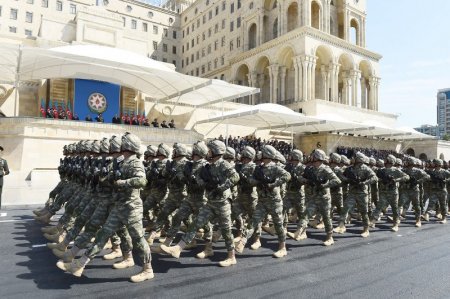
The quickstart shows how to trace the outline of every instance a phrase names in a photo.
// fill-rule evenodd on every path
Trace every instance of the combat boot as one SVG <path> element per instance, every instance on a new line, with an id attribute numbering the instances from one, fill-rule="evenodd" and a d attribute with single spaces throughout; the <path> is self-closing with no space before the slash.
<path id="1" fill-rule="evenodd" d="M 236 261 L 235 254 L 234 250 L 230 251 L 229 250 L 227 258 L 224 260 L 219 262 L 219 265 L 222 267 L 228 267 L 236 264 L 237 263 Z"/>
<path id="2" fill-rule="evenodd" d="M 122 257 L 122 252 L 119 245 L 113 245 L 112 250 L 112 252 L 103 256 L 103 259 L 106 260 L 112 260 L 117 258 Z"/>
<path id="3" fill-rule="evenodd" d="M 394 232 L 397 232 L 399 228 L 397 223 L 394 223 L 393 227 L 390 229 Z"/>
<path id="4" fill-rule="evenodd" d="M 298 228 L 294 234 L 294 238 L 297 242 L 298 241 L 302 240 L 307 239 L 306 228 L 302 227 Z"/>
<path id="5" fill-rule="evenodd" d="M 57 226 L 49 226 L 41 228 L 41 232 L 44 233 L 48 233 L 46 234 L 52 235 L 60 233 L 63 229 L 61 225 L 58 224 Z"/>
<path id="6" fill-rule="evenodd" d="M 259 237 L 256 237 L 255 241 L 254 243 L 250 245 L 250 247 L 252 250 L 256 250 L 260 248 L 261 246 L 261 242 Z"/>
<path id="7" fill-rule="evenodd" d="M 73 261 L 77 254 L 81 249 L 76 246 L 73 246 L 72 248 L 64 252 L 64 253 L 61 259 L 62 259 L 64 263 L 69 263 Z"/>
<path id="8" fill-rule="evenodd" d="M 370 233 L 369 234 L 369 229 L 368 227 L 364 227 L 362 233 L 361 232 L 361 237 L 366 238 L 368 237 Z"/>
<path id="9" fill-rule="evenodd" d="M 63 232 L 53 235 L 44 234 L 44 238 L 45 237 L 49 240 L 56 243 L 61 243 L 64 239 L 67 234 L 67 232 L 63 231 Z"/>
<path id="10" fill-rule="evenodd" d="M 325 245 L 323 246 L 330 246 L 334 244 L 334 240 L 332 236 L 332 233 L 328 233 L 325 240 L 323 244 Z"/>
<path id="11" fill-rule="evenodd" d="M 438 212 L 437 212 L 435 216 L 438 220 L 441 220 L 442 218 L 442 214 Z"/>
<path id="12" fill-rule="evenodd" d="M 441 221 L 439 222 L 442 224 L 446 224 L 447 222 L 447 217 L 445 216 L 443 216 Z"/>
<path id="13" fill-rule="evenodd" d="M 86 256 L 83 255 L 81 258 L 74 260 L 70 263 L 65 263 L 62 261 L 58 261 L 56 265 L 62 270 L 70 273 L 77 277 L 81 277 L 82 274 L 86 265 L 89 263 L 90 259 Z"/>
<path id="14" fill-rule="evenodd" d="M 197 243 L 196 239 L 194 239 L 190 242 L 192 243 L 187 244 L 185 248 L 183 248 L 187 250 L 189 249 L 193 249 L 197 247 Z M 166 245 L 168 246 L 171 244 Z"/>
<path id="15" fill-rule="evenodd" d="M 205 259 L 203 258 L 209 257 L 214 255 L 214 250 L 213 252 L 212 244 L 211 242 L 207 242 L 203 251 L 197 254 L 196 257 L 200 259 Z"/>
<path id="16" fill-rule="evenodd" d="M 147 239 L 148 244 L 151 245 L 153 244 L 155 238 L 157 238 L 157 233 L 155 231 L 151 231 L 149 237 Z"/>
<path id="17" fill-rule="evenodd" d="M 422 226 L 420 218 L 419 220 L 416 220 L 415 226 L 417 227 L 421 227 Z"/>
<path id="18" fill-rule="evenodd" d="M 427 212 L 422 216 L 425 222 L 426 220 L 428 223 L 429 219 L 429 213 Z"/>
<path id="19" fill-rule="evenodd" d="M 317 219 L 313 219 L 313 220 L 309 222 L 309 224 L 312 228 L 317 229 L 317 227 L 319 224 L 319 220 Z"/>
<path id="20" fill-rule="evenodd" d="M 151 247 L 151 253 L 163 254 L 167 254 L 164 251 L 163 252 L 160 245 L 157 246 Z M 170 246 L 171 242 L 172 244 L 173 238 L 167 238 L 165 239 L 163 244 L 166 246 Z"/>
<path id="21" fill-rule="evenodd" d="M 177 245 L 173 246 L 167 246 L 163 244 L 161 245 L 161 249 L 168 254 L 178 259 L 179 258 L 182 251 L 185 248 L 186 244 L 185 242 L 181 240 Z"/>
<path id="22" fill-rule="evenodd" d="M 272 236 L 274 236 L 276 233 L 276 231 L 274 227 L 272 226 L 263 226 L 262 229 L 264 231 Z"/>
<path id="23" fill-rule="evenodd" d="M 241 253 L 243 252 L 246 244 L 247 240 L 244 236 L 239 242 L 235 244 L 235 248 L 236 252 Z"/>
<path id="24" fill-rule="evenodd" d="M 59 258 L 61 259 L 64 254 L 65 253 L 70 242 L 66 242 L 68 241 L 65 239 L 60 243 L 56 243 L 58 244 L 53 248 L 52 249 L 53 254 Z"/>
<path id="25" fill-rule="evenodd" d="M 142 282 L 146 280 L 150 280 L 150 279 L 154 278 L 154 274 L 150 263 L 147 263 L 143 265 L 143 268 L 141 272 L 137 274 L 130 277 L 130 280 L 135 283 Z"/>
<path id="26" fill-rule="evenodd" d="M 278 251 L 277 251 L 272 255 L 277 258 L 281 258 L 287 255 L 287 251 L 285 246 L 285 242 L 280 242 L 279 245 L 279 247 Z"/>
<path id="27" fill-rule="evenodd" d="M 115 263 L 114 263 L 112 267 L 115 269 L 125 269 L 131 267 L 135 265 L 131 251 L 123 254 L 123 260 L 119 262 Z"/>
<path id="28" fill-rule="evenodd" d="M 344 222 L 340 222 L 338 227 L 334 228 L 334 232 L 339 233 L 337 234 L 342 234 L 346 232 L 346 227 Z"/>
<path id="29" fill-rule="evenodd" d="M 48 213 L 41 215 L 43 216 L 35 216 L 34 219 L 40 222 L 47 224 L 49 224 L 51 220 L 51 218 L 53 215 L 51 213 L 47 212 Z"/>
<path id="30" fill-rule="evenodd" d="M 41 209 L 36 209 L 32 211 L 33 213 L 34 214 L 39 217 L 40 216 L 44 215 L 44 214 L 48 213 L 47 209 L 45 207 Z"/>

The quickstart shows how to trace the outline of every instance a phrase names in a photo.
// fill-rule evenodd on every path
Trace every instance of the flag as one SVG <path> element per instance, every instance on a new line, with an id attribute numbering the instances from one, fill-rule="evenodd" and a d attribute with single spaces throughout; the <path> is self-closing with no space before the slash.
<path id="1" fill-rule="evenodd" d="M 73 120 L 72 119 L 72 113 L 70 105 L 70 100 L 68 100 L 67 104 L 66 113 L 67 119 Z"/>
<path id="2" fill-rule="evenodd" d="M 44 99 L 41 99 L 41 106 L 40 108 L 41 116 L 45 118 L 46 116 L 46 110 L 45 103 Z"/>

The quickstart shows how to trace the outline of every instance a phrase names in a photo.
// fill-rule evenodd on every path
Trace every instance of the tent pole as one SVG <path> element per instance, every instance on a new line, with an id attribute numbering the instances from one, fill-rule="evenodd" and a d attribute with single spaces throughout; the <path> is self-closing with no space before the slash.
<path id="1" fill-rule="evenodd" d="M 21 60 L 22 52 L 22 47 L 23 46 L 19 45 L 19 52 L 17 64 L 15 80 L 14 87 L 15 85 L 15 92 L 14 111 L 14 116 L 18 117 L 19 115 L 19 103 L 18 92 L 20 77 L 19 73 L 20 69 Z"/>
<path id="2" fill-rule="evenodd" d="M 294 143 L 293 136 L 293 127 L 291 127 L 291 151 L 292 151 L 294 146 L 293 141 Z"/>

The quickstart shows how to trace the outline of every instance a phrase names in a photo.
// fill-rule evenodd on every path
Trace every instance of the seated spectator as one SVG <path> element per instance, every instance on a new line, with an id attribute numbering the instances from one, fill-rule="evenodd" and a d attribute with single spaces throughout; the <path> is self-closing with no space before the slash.
<path id="1" fill-rule="evenodd" d="M 168 128 L 168 125 L 167 125 L 165 120 L 164 119 L 161 125 L 162 128 Z"/>
<path id="2" fill-rule="evenodd" d="M 47 110 L 46 117 L 49 118 L 53 118 L 53 108 L 48 108 Z"/>
<path id="3" fill-rule="evenodd" d="M 151 124 L 154 126 L 152 127 L 159 127 L 159 124 L 156 117 Z"/>
<path id="4" fill-rule="evenodd" d="M 59 119 L 66 119 L 66 112 L 65 114 L 64 110 L 60 110 L 60 112 L 58 114 Z"/>
<path id="5" fill-rule="evenodd" d="M 75 121 L 79 120 L 79 118 L 77 114 L 74 114 L 72 118 L 72 120 L 76 120 Z"/>
<path id="6" fill-rule="evenodd" d="M 112 120 L 112 123 L 117 124 L 121 124 L 121 119 L 117 116 L 119 115 L 115 114 Z"/>
<path id="7" fill-rule="evenodd" d="M 85 121 L 87 121 L 92 122 L 93 120 L 89 114 L 85 117 Z"/>
<path id="8" fill-rule="evenodd" d="M 135 125 L 139 126 L 139 122 L 136 116 L 135 115 L 132 119 L 131 125 Z"/>
<path id="9" fill-rule="evenodd" d="M 147 118 L 145 118 L 142 125 L 145 126 L 150 126 L 149 122 Z"/>
<path id="10" fill-rule="evenodd" d="M 100 112 L 100 115 L 99 113 L 95 119 L 97 122 L 101 123 L 105 122 L 104 121 L 102 114 Z"/>
<path id="11" fill-rule="evenodd" d="M 175 125 L 174 120 L 172 119 L 169 124 L 169 127 L 172 128 L 176 128 Z"/>

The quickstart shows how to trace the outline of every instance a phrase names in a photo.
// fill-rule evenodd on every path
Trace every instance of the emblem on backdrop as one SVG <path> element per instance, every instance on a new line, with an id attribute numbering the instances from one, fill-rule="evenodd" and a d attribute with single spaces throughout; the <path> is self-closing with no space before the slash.
<path id="1" fill-rule="evenodd" d="M 92 93 L 87 100 L 88 106 L 91 112 L 99 114 L 100 113 L 104 113 L 107 109 L 107 100 L 105 96 L 103 94 L 96 92 L 97 93 Z"/>

